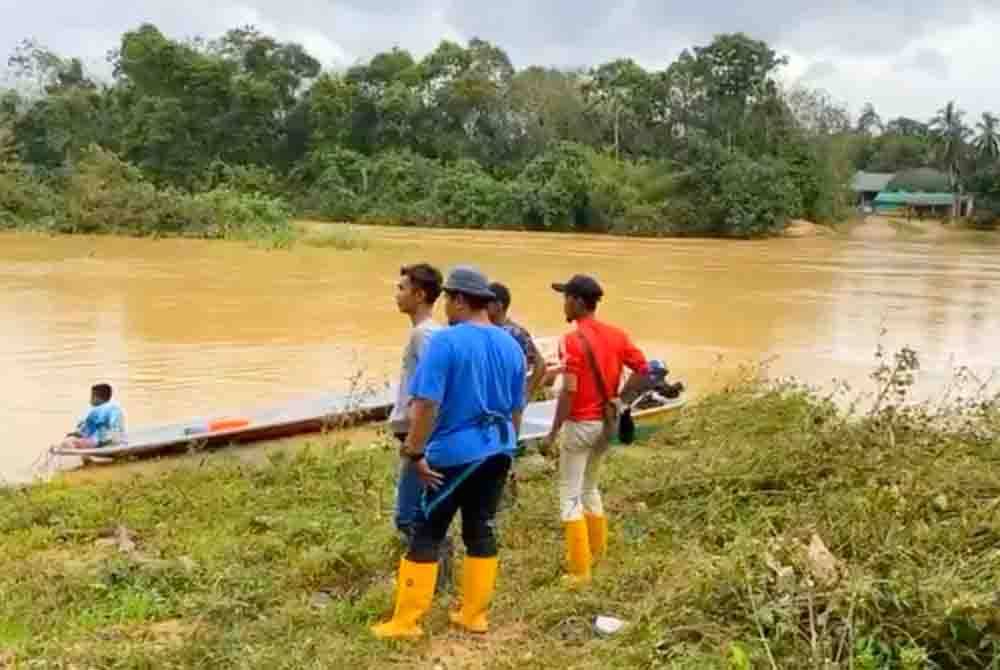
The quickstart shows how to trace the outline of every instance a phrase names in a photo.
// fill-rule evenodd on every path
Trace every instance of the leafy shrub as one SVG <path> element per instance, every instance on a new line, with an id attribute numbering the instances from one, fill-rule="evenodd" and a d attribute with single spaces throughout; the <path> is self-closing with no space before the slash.
<path id="1" fill-rule="evenodd" d="M 291 177 L 293 183 L 302 193 L 298 208 L 304 215 L 336 220 L 353 220 L 362 214 L 364 205 L 362 198 L 367 188 L 369 167 L 367 158 L 345 148 L 312 153 L 303 164 L 294 170 Z"/>
<path id="2" fill-rule="evenodd" d="M 220 237 L 230 239 L 258 239 L 272 242 L 274 246 L 285 247 L 293 243 L 295 236 L 290 220 L 290 210 L 282 200 L 260 194 L 243 194 L 227 189 L 217 189 L 193 196 L 192 201 L 196 213 L 201 219 L 203 233 L 210 237 Z"/>
<path id="3" fill-rule="evenodd" d="M 726 234 L 739 237 L 759 237 L 781 232 L 789 220 L 801 207 L 799 195 L 794 183 L 789 176 L 787 166 L 779 160 L 766 157 L 756 161 L 738 155 L 724 167 L 720 175 L 720 191 L 714 204 L 723 230 Z"/>
<path id="4" fill-rule="evenodd" d="M 50 228 L 62 214 L 61 196 L 44 181 L 29 174 L 21 165 L 14 163 L 0 164 L 0 229 L 8 229 L 28 227 Z"/>
<path id="5" fill-rule="evenodd" d="M 66 217 L 60 228 L 62 232 L 83 233 L 117 232 L 130 234 L 145 235 L 179 233 L 184 223 L 172 211 L 168 196 L 146 180 L 136 167 L 122 160 L 113 153 L 96 146 L 84 150 L 80 160 L 66 181 L 65 190 Z"/>
<path id="6" fill-rule="evenodd" d="M 789 219 L 801 210 L 801 195 L 792 179 L 788 164 L 779 159 L 765 156 L 755 160 L 737 151 L 729 151 L 715 143 L 704 143 L 695 153 L 693 165 L 678 182 L 676 197 L 687 202 L 670 204 L 671 218 L 675 223 L 676 231 L 683 234 L 703 234 L 749 238 L 776 234 L 783 230 Z"/>
<path id="7" fill-rule="evenodd" d="M 138 169 L 107 150 L 93 146 L 84 151 L 81 159 L 63 181 L 61 197 L 45 183 L 13 168 L 0 173 L 0 220 L 9 226 L 42 225 L 57 232 L 78 233 L 111 233 L 145 236 L 174 235 L 244 239 L 262 239 L 275 246 L 288 246 L 294 239 L 289 207 L 280 199 L 258 193 L 250 194 L 227 188 L 218 188 L 194 196 L 174 189 L 158 189 L 144 177 Z"/>
<path id="8" fill-rule="evenodd" d="M 628 208 L 620 219 L 616 221 L 611 231 L 618 234 L 651 237 L 668 235 L 672 230 L 663 205 L 645 204 L 635 204 Z"/>
<path id="9" fill-rule="evenodd" d="M 508 227 L 516 221 L 516 204 L 510 186 L 488 174 L 474 161 L 464 160 L 456 163 L 444 171 L 443 175 L 434 183 L 431 199 L 434 216 L 446 226 L 469 228 L 499 228 Z"/>
<path id="10" fill-rule="evenodd" d="M 220 161 L 215 161 L 209 168 L 198 190 L 206 191 L 220 188 L 224 188 L 242 193 L 254 194 L 258 193 L 276 197 L 283 197 L 287 192 L 287 186 L 282 178 L 269 168 L 256 165 L 233 165 Z"/>
<path id="11" fill-rule="evenodd" d="M 513 186 L 520 218 L 528 228 L 554 230 L 572 230 L 585 227 L 589 219 L 593 174 L 587 149 L 581 145 L 562 141 L 552 150 L 532 160 L 517 178 Z"/>
<path id="12" fill-rule="evenodd" d="M 441 166 L 436 162 L 408 151 L 391 151 L 378 155 L 369 161 L 364 188 L 362 195 L 365 212 L 372 215 L 394 217 L 405 223 L 428 223 L 433 217 L 434 213 L 431 201 L 432 186 L 443 173 Z"/>

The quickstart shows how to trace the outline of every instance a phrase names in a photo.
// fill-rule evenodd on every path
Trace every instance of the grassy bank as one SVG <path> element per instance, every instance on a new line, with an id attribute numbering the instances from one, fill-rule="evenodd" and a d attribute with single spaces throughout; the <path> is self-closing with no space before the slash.
<path id="1" fill-rule="evenodd" d="M 54 484 L 0 494 L 0 655 L 11 667 L 90 668 L 349 668 L 435 667 L 448 668 L 973 668 L 1000 667 L 1000 629 L 995 595 L 1000 589 L 1000 488 L 997 412 L 987 402 L 937 416 L 896 405 L 897 376 L 889 369 L 878 411 L 862 416 L 846 416 L 829 402 L 799 389 L 744 386 L 708 398 L 679 415 L 645 445 L 616 450 L 606 477 L 612 522 L 611 559 L 599 567 L 592 589 L 570 594 L 560 586 L 561 541 L 551 476 L 543 475 L 522 482 L 516 504 L 502 513 L 502 573 L 488 636 L 472 639 L 449 630 L 443 596 L 428 621 L 429 638 L 413 644 L 378 643 L 367 627 L 390 608 L 398 548 L 389 517 L 394 456 L 389 446 L 358 451 L 331 444 L 259 466 L 216 464 L 122 482 L 72 487 Z M 601 613 L 628 620 L 626 630 L 606 640 L 593 634 L 590 624 Z"/>
<path id="2" fill-rule="evenodd" d="M 17 230 L 51 234 L 102 234 L 144 237 L 187 237 L 245 241 L 272 249 L 287 249 L 298 243 L 339 251 L 368 249 L 369 242 L 356 227 L 346 224 L 306 224 L 291 221 L 291 208 L 283 198 L 260 191 L 235 189 L 232 184 L 222 183 L 203 191 L 193 193 L 152 184 L 133 166 L 97 147 L 91 147 L 78 164 L 64 174 L 33 174 L 22 165 L 0 162 L 0 230 Z"/>
<path id="3" fill-rule="evenodd" d="M 293 245 L 298 235 L 290 220 L 291 209 L 282 199 L 257 192 L 241 192 L 224 185 L 194 193 L 152 183 L 137 168 L 110 152 L 93 145 L 75 165 L 61 173 L 37 174 L 21 164 L 0 162 L 0 229 L 72 234 L 111 234 L 145 237 L 192 237 L 251 241 L 272 248 L 286 248 Z"/>

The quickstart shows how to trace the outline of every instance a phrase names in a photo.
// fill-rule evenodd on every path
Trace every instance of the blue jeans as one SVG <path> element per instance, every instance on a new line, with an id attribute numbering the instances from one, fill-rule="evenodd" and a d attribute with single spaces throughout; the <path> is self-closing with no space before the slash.
<path id="1" fill-rule="evenodd" d="M 415 522 L 420 511 L 424 487 L 411 460 L 402 456 L 400 460 L 397 485 L 394 521 L 397 529 L 405 535 L 409 536 L 412 527 Z"/>

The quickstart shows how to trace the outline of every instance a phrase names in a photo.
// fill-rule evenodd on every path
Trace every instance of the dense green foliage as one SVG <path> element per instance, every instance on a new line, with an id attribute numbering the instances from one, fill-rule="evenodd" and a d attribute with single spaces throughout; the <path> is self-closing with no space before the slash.
<path id="1" fill-rule="evenodd" d="M 118 157 L 130 189 L 127 196 L 106 197 L 111 228 L 139 232 L 201 232 L 212 227 L 188 212 L 193 202 L 216 203 L 218 197 L 191 201 L 182 196 L 217 189 L 282 199 L 298 215 L 338 220 L 402 224 L 679 235 L 761 236 L 779 232 L 791 217 L 833 222 L 845 217 L 852 200 L 846 187 L 855 168 L 898 170 L 937 162 L 957 185 L 968 180 L 962 162 L 970 152 L 993 161 L 1000 151 L 995 118 L 987 116 L 973 145 L 953 104 L 931 125 L 901 118 L 884 125 L 870 105 L 853 125 L 846 112 L 822 94 L 802 89 L 782 91 L 775 78 L 785 61 L 766 44 L 742 34 L 719 35 L 708 45 L 693 47 L 663 70 L 648 70 L 625 58 L 582 71 L 563 71 L 534 66 L 517 71 L 502 48 L 477 38 L 463 45 L 445 41 L 422 59 L 396 48 L 344 71 L 326 71 L 300 45 L 280 42 L 249 27 L 231 30 L 219 39 L 173 40 L 149 24 L 126 33 L 110 57 L 114 78 L 102 83 L 89 77 L 78 60 L 63 58 L 26 41 L 8 61 L 9 91 L 0 91 L 0 152 L 4 223 L 85 230 L 93 227 L 85 212 L 53 212 L 22 202 L 25 191 L 63 191 L 95 147 Z M 116 200 L 156 201 L 156 206 L 124 205 Z M 138 221 L 129 208 L 154 211 Z"/>
<path id="2" fill-rule="evenodd" d="M 180 235 L 202 237 L 263 240 L 277 246 L 285 246 L 293 240 L 289 209 L 282 201 L 259 193 L 241 193 L 226 187 L 219 187 L 193 194 L 170 187 L 157 187 L 146 179 L 140 170 L 112 153 L 94 145 L 83 150 L 73 169 L 62 175 L 43 180 L 32 175 L 22 166 L 10 164 L 0 167 L 0 228 L 23 228 L 56 233 L 112 233 L 141 236 Z"/>
<path id="3" fill-rule="evenodd" d="M 221 228 L 200 213 L 237 194 L 283 199 L 299 215 L 380 223 L 598 231 L 653 235 L 694 234 L 749 236 L 777 233 L 793 215 L 832 221 L 843 215 L 844 179 L 850 168 L 848 154 L 823 149 L 842 129 L 813 129 L 799 123 L 773 77 L 785 61 L 765 44 L 740 34 L 720 36 L 707 46 L 693 48 L 663 71 L 649 71 L 629 60 L 617 60 L 582 73 L 534 67 L 517 71 L 501 48 L 476 38 L 465 45 L 445 41 L 421 60 L 396 48 L 344 72 L 327 72 L 297 44 L 281 43 L 248 27 L 234 30 L 215 40 L 174 40 L 148 24 L 126 33 L 112 56 L 114 79 L 103 84 L 88 77 L 77 59 L 64 59 L 28 41 L 10 58 L 8 79 L 16 83 L 0 100 L 4 170 L 0 180 L 4 225 L 29 225 L 69 231 L 109 230 L 147 234 L 204 234 Z M 93 147 L 117 167 L 113 183 L 92 165 Z M 57 193 L 39 206 L 31 192 Z M 239 207 L 259 211 L 261 201 L 247 201 Z M 218 206 L 218 217 L 230 216 L 233 210 Z"/>

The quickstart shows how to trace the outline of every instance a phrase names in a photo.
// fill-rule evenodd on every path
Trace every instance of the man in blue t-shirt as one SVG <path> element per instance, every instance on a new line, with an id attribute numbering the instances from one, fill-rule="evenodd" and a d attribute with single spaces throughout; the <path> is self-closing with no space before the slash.
<path id="1" fill-rule="evenodd" d="M 376 636 L 383 638 L 417 637 L 423 634 L 418 622 L 430 608 L 437 574 L 439 549 L 457 512 L 462 511 L 462 538 L 467 549 L 463 572 L 461 609 L 451 615 L 452 622 L 471 632 L 485 632 L 488 627 L 486 613 L 493 593 L 498 567 L 494 526 L 497 508 L 511 464 L 520 425 L 526 372 L 524 355 L 515 340 L 490 322 L 486 308 L 493 297 L 486 277 L 473 267 L 455 267 L 444 286 L 446 313 L 451 326 L 436 333 L 429 341 L 411 383 L 411 426 L 402 452 L 411 460 L 425 487 L 421 512 L 413 529 L 408 552 L 400 564 L 395 612 L 391 620 L 372 628 Z"/>

